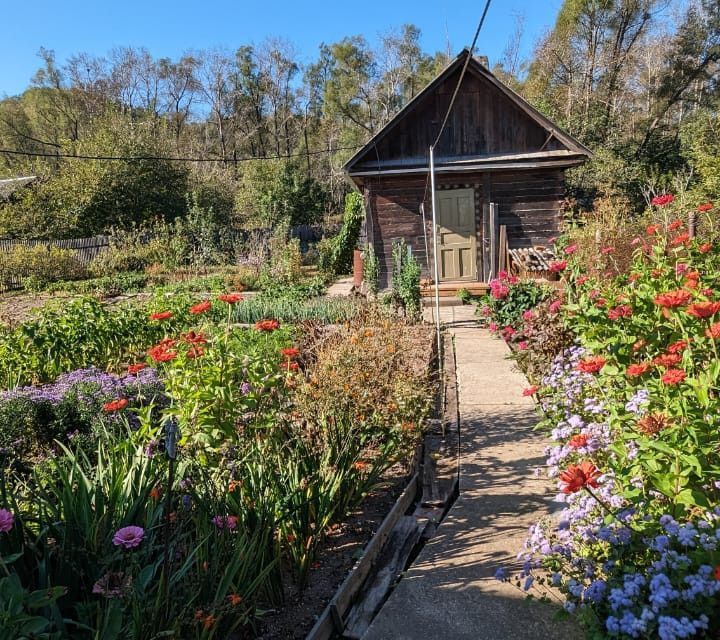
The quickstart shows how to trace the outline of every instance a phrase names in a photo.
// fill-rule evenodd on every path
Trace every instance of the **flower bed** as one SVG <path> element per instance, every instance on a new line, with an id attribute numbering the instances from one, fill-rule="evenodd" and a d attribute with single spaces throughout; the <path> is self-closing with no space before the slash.
<path id="1" fill-rule="evenodd" d="M 51 379 L 55 382 L 9 389 L 0 396 L 0 434 L 8 443 L 0 453 L 0 560 L 5 569 L 0 591 L 19 603 L 2 620 L 9 634 L 83 638 L 230 637 L 251 635 L 262 608 L 280 606 L 287 583 L 304 586 L 326 532 L 370 493 L 386 470 L 413 450 L 433 398 L 427 368 L 414 366 L 411 354 L 418 337 L 415 327 L 366 315 L 326 333 L 312 324 L 297 328 L 272 317 L 259 318 L 250 328 L 234 325 L 243 297 L 230 293 L 210 299 L 158 298 L 148 307 L 131 307 L 127 315 L 86 301 L 64 315 L 58 310 L 19 330 L 31 346 L 26 354 L 4 342 L 15 368 L 9 379 Z M 86 360 L 123 372 L 115 374 L 91 368 L 66 371 Z M 22 417 L 30 428 L 12 431 Z M 21 449 L 19 434 L 33 443 Z M 71 340 L 88 340 L 73 351 Z M 58 328 L 58 342 L 52 342 L 53 328 Z M 375 384 L 380 371 L 384 384 Z"/>
<path id="2" fill-rule="evenodd" d="M 537 523 L 527 543 L 523 578 L 528 589 L 535 577 L 549 581 L 566 595 L 566 609 L 577 613 L 595 637 L 669 639 L 717 636 L 720 631 L 720 507 L 720 437 L 718 430 L 720 371 L 716 341 L 720 336 L 720 310 L 716 290 L 720 282 L 718 255 L 711 237 L 692 241 L 680 220 L 668 219 L 665 224 L 652 224 L 638 240 L 629 272 L 595 277 L 582 273 L 570 250 L 561 270 L 566 275 L 564 301 L 558 300 L 556 323 L 576 334 L 577 345 L 568 348 L 559 341 L 557 354 L 548 370 L 548 351 L 529 355 L 536 384 L 527 391 L 538 396 L 543 416 L 540 426 L 550 435 L 546 473 L 558 483 L 558 500 L 566 504 L 559 518 Z M 516 329 L 511 339 L 531 338 L 542 329 L 532 323 L 534 309 Z M 611 247 L 601 253 L 601 261 L 613 262 Z"/>

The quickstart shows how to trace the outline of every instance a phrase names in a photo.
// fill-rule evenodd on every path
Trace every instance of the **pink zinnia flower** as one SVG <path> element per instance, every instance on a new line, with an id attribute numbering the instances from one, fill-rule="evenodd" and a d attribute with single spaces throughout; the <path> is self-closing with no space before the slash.
<path id="1" fill-rule="evenodd" d="M 523 319 L 526 321 L 532 320 L 534 317 L 534 312 L 531 310 L 526 310 L 523 314 Z"/>
<path id="2" fill-rule="evenodd" d="M 14 523 L 14 516 L 9 510 L 2 508 L 4 509 L 0 509 L 0 533 L 6 533 L 12 530 Z"/>
<path id="3" fill-rule="evenodd" d="M 528 348 L 528 343 L 525 341 L 520 341 L 517 346 L 519 350 L 527 350 Z"/>
<path id="4" fill-rule="evenodd" d="M 578 248 L 576 244 L 575 244 L 567 246 L 564 250 L 564 253 L 568 255 L 572 255 L 576 252 Z"/>
<path id="5" fill-rule="evenodd" d="M 496 332 L 498 329 L 498 324 L 494 322 L 488 324 L 488 329 L 492 332 Z"/>
<path id="6" fill-rule="evenodd" d="M 558 313 L 560 310 L 562 306 L 562 302 L 559 300 L 554 300 L 549 306 L 549 311 L 552 313 Z"/>
<path id="7" fill-rule="evenodd" d="M 113 535 L 113 544 L 116 546 L 120 546 L 126 549 L 130 549 L 138 547 L 144 538 L 144 530 L 142 527 L 134 526 L 128 526 L 120 529 Z"/>

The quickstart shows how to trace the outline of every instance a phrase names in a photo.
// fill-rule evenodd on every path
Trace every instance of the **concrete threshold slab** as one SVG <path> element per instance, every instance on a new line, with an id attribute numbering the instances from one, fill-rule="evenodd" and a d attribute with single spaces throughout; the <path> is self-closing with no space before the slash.
<path id="1" fill-rule="evenodd" d="M 494 579 L 495 571 L 502 566 L 511 574 L 520 568 L 516 555 L 521 551 L 530 526 L 558 507 L 552 503 L 555 492 L 549 483 L 536 477 L 533 471 L 542 464 L 544 444 L 542 436 L 532 430 L 536 420 L 533 402 L 521 394 L 527 382 L 506 358 L 507 348 L 503 342 L 490 337 L 486 330 L 460 328 L 455 333 L 461 426 L 460 465 L 460 495 L 439 528 L 404 576 L 372 624 L 363 640 L 574 640 L 584 636 L 572 621 L 556 619 L 561 605 L 528 599 L 521 588 Z"/>

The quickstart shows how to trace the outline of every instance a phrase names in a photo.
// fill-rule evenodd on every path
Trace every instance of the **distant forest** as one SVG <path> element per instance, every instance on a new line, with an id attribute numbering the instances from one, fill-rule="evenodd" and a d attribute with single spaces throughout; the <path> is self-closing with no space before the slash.
<path id="1" fill-rule="evenodd" d="M 203 209 L 225 224 L 247 226 L 319 222 L 338 210 L 349 185 L 341 173 L 342 163 L 405 104 L 459 52 L 423 52 L 418 27 L 408 24 L 383 36 L 374 48 L 359 34 L 320 47 L 316 61 L 303 65 L 290 42 L 270 39 L 258 46 L 186 52 L 180 59 L 155 58 L 144 48 L 117 48 L 101 58 L 80 53 L 60 62 L 51 50 L 40 50 L 42 64 L 24 93 L 0 101 L 0 149 L 45 154 L 41 157 L 0 153 L 0 177 L 36 175 L 41 178 L 0 205 L 0 237 L 73 237 L 185 215 L 191 208 Z M 696 198 L 720 198 L 720 4 L 715 0 L 696 0 L 671 7 L 666 0 L 565 0 L 553 28 L 537 42 L 530 60 L 520 59 L 523 24 L 519 19 L 502 57 L 491 71 L 595 152 L 595 160 L 569 174 L 570 191 L 576 208 L 589 208 L 598 198 L 611 199 L 631 212 L 640 210 L 652 195 L 669 189 Z M 134 162 L 68 159 L 61 155 L 142 157 Z M 174 162 L 165 157 L 206 159 L 214 162 Z"/>

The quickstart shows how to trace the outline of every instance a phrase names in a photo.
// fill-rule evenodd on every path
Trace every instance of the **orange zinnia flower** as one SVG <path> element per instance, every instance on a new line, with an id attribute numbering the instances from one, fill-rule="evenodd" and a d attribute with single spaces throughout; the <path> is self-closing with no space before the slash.
<path id="1" fill-rule="evenodd" d="M 676 247 L 684 244 L 690 239 L 689 233 L 685 232 L 685 233 L 680 234 L 674 238 L 673 237 L 669 242 L 670 247 Z"/>
<path id="2" fill-rule="evenodd" d="M 714 340 L 720 338 L 720 322 L 716 322 L 711 325 L 705 332 L 706 336 Z"/>
<path id="3" fill-rule="evenodd" d="M 645 340 L 644 339 L 640 339 L 634 343 L 632 347 L 633 352 L 636 352 L 643 348 L 647 344 Z"/>
<path id="4" fill-rule="evenodd" d="M 698 206 L 697 209 L 698 212 L 706 212 L 711 210 L 714 206 L 712 202 L 708 202 Z"/>
<path id="5" fill-rule="evenodd" d="M 661 225 L 655 224 L 651 224 L 653 225 L 649 225 L 646 229 L 646 234 L 649 235 L 653 235 L 659 230 L 660 226 Z"/>
<path id="6" fill-rule="evenodd" d="M 279 321 L 274 319 L 267 319 L 256 322 L 255 327 L 258 331 L 270 332 L 279 329 L 280 325 Z"/>
<path id="7" fill-rule="evenodd" d="M 204 349 L 200 346 L 193 345 L 190 349 L 187 350 L 186 354 L 186 358 L 191 359 L 195 359 L 204 355 Z"/>
<path id="8" fill-rule="evenodd" d="M 667 352 L 673 354 L 679 353 L 685 350 L 688 346 L 689 342 L 686 340 L 680 340 L 672 344 L 667 347 Z"/>
<path id="9" fill-rule="evenodd" d="M 232 305 L 238 303 L 244 299 L 242 295 L 238 293 L 231 293 L 227 294 L 222 294 L 218 296 L 218 300 L 226 303 Z"/>
<path id="10" fill-rule="evenodd" d="M 168 319 L 172 317 L 173 313 L 169 311 L 164 311 L 166 312 L 159 312 L 153 313 L 149 316 L 151 320 L 156 320 L 160 321 Z"/>
<path id="11" fill-rule="evenodd" d="M 640 363 L 634 363 L 628 366 L 626 373 L 628 376 L 633 377 L 641 376 L 650 370 L 652 364 L 645 362 Z"/>
<path id="12" fill-rule="evenodd" d="M 560 475 L 560 480 L 563 484 L 562 491 L 567 494 L 576 492 L 586 487 L 596 488 L 598 485 L 597 478 L 600 474 L 599 470 L 590 460 L 586 460 L 577 465 L 572 464 L 564 471 Z"/>
<path id="13" fill-rule="evenodd" d="M 122 410 L 128 406 L 128 400 L 124 398 L 118 398 L 118 399 L 105 403 L 102 408 L 105 413 L 110 413 Z"/>
<path id="14" fill-rule="evenodd" d="M 171 349 L 172 344 L 174 344 L 174 340 L 167 343 L 164 341 L 148 350 L 148 354 L 155 362 L 167 362 L 174 359 L 177 355 L 176 351 Z"/>
<path id="15" fill-rule="evenodd" d="M 189 312 L 190 314 L 197 315 L 202 314 L 208 311 L 211 307 L 211 303 L 208 299 L 190 307 Z"/>
<path id="16" fill-rule="evenodd" d="M 606 363 L 606 359 L 601 356 L 593 356 L 584 359 L 578 363 L 577 368 L 580 371 L 587 373 L 597 373 L 604 367 Z"/>
<path id="17" fill-rule="evenodd" d="M 712 243 L 702 243 L 698 248 L 699 252 L 704 254 L 710 252 L 712 248 Z"/>
<path id="18" fill-rule="evenodd" d="M 669 385 L 674 385 L 682 383 L 685 379 L 686 375 L 685 371 L 678 369 L 668 369 L 662 377 L 661 379 L 664 384 Z"/>
<path id="19" fill-rule="evenodd" d="M 147 364 L 143 363 L 138 363 L 134 364 L 128 365 L 127 370 L 128 374 L 136 374 L 140 372 L 142 370 L 147 367 Z"/>
<path id="20" fill-rule="evenodd" d="M 300 353 L 299 349 L 293 347 L 291 348 L 287 348 L 281 349 L 281 354 L 286 357 L 289 358 L 293 358 L 298 357 Z"/>
<path id="21" fill-rule="evenodd" d="M 232 593 L 227 596 L 228 601 L 230 602 L 231 606 L 237 606 L 241 604 L 243 600 L 243 598 L 237 594 L 236 593 Z"/>
<path id="22" fill-rule="evenodd" d="M 580 448 L 586 446 L 589 438 L 586 434 L 576 434 L 568 441 L 568 445 L 572 448 Z"/>
<path id="23" fill-rule="evenodd" d="M 683 222 L 680 220 L 676 220 L 674 221 L 668 225 L 668 230 L 672 231 L 680 228 L 683 226 Z"/>
<path id="24" fill-rule="evenodd" d="M 656 357 L 652 361 L 652 363 L 658 366 L 664 367 L 668 368 L 678 364 L 682 359 L 680 355 L 676 353 L 669 353 L 665 354 L 662 354 Z"/>
<path id="25" fill-rule="evenodd" d="M 150 497 L 154 500 L 158 500 L 162 497 L 163 491 L 162 487 L 159 485 L 155 485 L 150 492 Z"/>
<path id="26" fill-rule="evenodd" d="M 537 385 L 533 385 L 523 390 L 522 395 L 526 397 L 532 396 L 533 395 L 538 391 L 539 387 Z"/>
<path id="27" fill-rule="evenodd" d="M 656 295 L 654 298 L 654 302 L 659 306 L 670 308 L 674 308 L 686 305 L 692 298 L 692 296 L 689 292 L 679 289 Z"/>
<path id="28" fill-rule="evenodd" d="M 662 413 L 657 412 L 644 417 L 637 421 L 637 429 L 646 435 L 650 436 L 654 435 L 667 428 L 671 425 L 670 419 Z"/>
<path id="29" fill-rule="evenodd" d="M 696 317 L 705 319 L 714 315 L 720 311 L 720 302 L 702 301 L 691 304 L 687 309 L 687 313 Z"/>
<path id="30" fill-rule="evenodd" d="M 190 344 L 195 345 L 199 345 L 208 343 L 206 337 L 204 333 L 197 333 L 192 330 L 181 336 L 184 341 Z"/>

